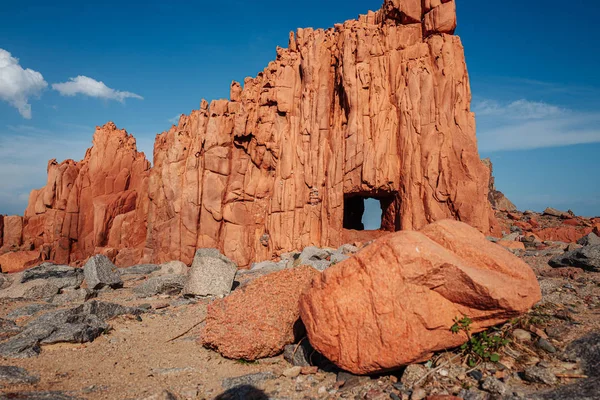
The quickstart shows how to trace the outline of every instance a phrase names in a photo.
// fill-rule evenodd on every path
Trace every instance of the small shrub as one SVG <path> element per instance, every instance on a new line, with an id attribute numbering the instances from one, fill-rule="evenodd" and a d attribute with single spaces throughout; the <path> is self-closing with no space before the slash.
<path id="1" fill-rule="evenodd" d="M 498 351 L 509 343 L 509 340 L 505 338 L 502 332 L 489 333 L 485 331 L 471 336 L 471 328 L 472 320 L 466 316 L 461 317 L 463 318 L 455 317 L 454 323 L 450 329 L 453 334 L 458 334 L 463 331 L 469 340 L 461 346 L 461 350 L 469 366 L 474 367 L 480 363 L 485 361 L 498 362 L 500 358 Z"/>

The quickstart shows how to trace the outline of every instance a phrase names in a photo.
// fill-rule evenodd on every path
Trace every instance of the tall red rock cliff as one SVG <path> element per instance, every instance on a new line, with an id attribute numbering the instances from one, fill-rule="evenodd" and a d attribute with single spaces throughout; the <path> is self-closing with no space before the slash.
<path id="1" fill-rule="evenodd" d="M 454 0 L 387 0 L 381 9 L 326 30 L 301 29 L 291 34 L 288 49 L 277 48 L 277 57 L 255 78 L 247 78 L 243 85 L 232 83 L 230 100 L 202 101 L 199 109 L 181 118 L 178 125 L 156 137 L 153 169 L 135 149 L 135 140 L 111 124 L 96 130 L 94 145 L 81 163 L 50 161 L 48 186 L 32 193 L 27 210 L 24 237 L 47 251 L 47 256 L 61 262 L 80 260 L 97 251 L 111 252 L 121 266 L 139 261 L 166 261 L 174 259 L 190 262 L 197 247 L 217 247 L 242 266 L 308 245 L 336 246 L 345 241 L 347 227 L 358 226 L 363 198 L 374 197 L 381 200 L 383 230 L 418 229 L 430 222 L 447 218 L 459 219 L 487 233 L 497 225 L 487 199 L 489 171 L 478 157 L 474 116 L 470 109 L 471 96 L 462 43 L 453 33 L 457 23 Z"/>

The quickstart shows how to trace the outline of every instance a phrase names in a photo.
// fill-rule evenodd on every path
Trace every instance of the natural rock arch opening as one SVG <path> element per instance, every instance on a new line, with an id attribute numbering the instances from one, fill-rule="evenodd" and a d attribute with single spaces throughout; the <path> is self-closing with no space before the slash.
<path id="1" fill-rule="evenodd" d="M 378 195 L 367 193 L 365 194 L 353 194 L 344 196 L 344 213 L 343 228 L 348 230 L 365 231 L 381 230 L 392 231 L 400 230 L 399 224 L 394 222 L 400 219 L 395 216 L 393 204 L 396 196 L 392 194 Z"/>

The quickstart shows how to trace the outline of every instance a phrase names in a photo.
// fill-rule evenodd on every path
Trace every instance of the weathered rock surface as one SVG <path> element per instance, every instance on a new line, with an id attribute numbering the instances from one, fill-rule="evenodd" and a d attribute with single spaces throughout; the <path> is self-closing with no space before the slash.
<path id="1" fill-rule="evenodd" d="M 493 175 L 493 165 L 490 159 L 488 158 L 481 161 L 489 168 L 489 186 L 488 199 L 490 203 L 494 209 L 510 211 L 516 211 L 517 207 L 500 191 L 498 191 L 495 185 L 495 179 Z"/>
<path id="2" fill-rule="evenodd" d="M 237 265 L 223 255 L 216 249 L 201 249 L 197 250 L 183 290 L 183 295 L 190 296 L 224 296 L 230 293 L 237 270 Z"/>
<path id="3" fill-rule="evenodd" d="M 163 275 L 150 278 L 145 282 L 134 289 L 134 293 L 140 297 L 151 297 L 160 294 L 175 295 L 181 292 L 186 282 L 186 277 L 182 275 Z"/>
<path id="4" fill-rule="evenodd" d="M 466 335 L 454 335 L 449 331 L 455 317 L 466 315 L 473 319 L 473 333 L 524 313 L 541 298 L 541 292 L 534 273 L 529 266 L 499 246 L 490 242 L 474 228 L 459 222 L 445 220 L 427 226 L 418 232 L 399 232 L 380 239 L 364 249 L 348 260 L 331 267 L 315 280 L 312 286 L 301 298 L 301 315 L 313 347 L 340 367 L 353 373 L 364 374 L 387 370 L 428 359 L 433 352 L 457 346 L 466 341 Z"/>
<path id="5" fill-rule="evenodd" d="M 0 343 L 0 356 L 8 358 L 25 358 L 37 355 L 40 351 L 40 345 L 65 342 L 80 343 L 92 341 L 110 327 L 105 321 L 119 315 L 129 314 L 138 315 L 144 312 L 142 309 L 122 306 L 117 304 L 92 301 L 70 309 L 53 311 L 42 315 L 26 325 L 23 331 L 4 342 Z"/>
<path id="6" fill-rule="evenodd" d="M 585 236 L 577 241 L 577 243 L 583 246 L 594 245 L 600 245 L 600 237 L 595 234 L 593 232 Z"/>
<path id="7" fill-rule="evenodd" d="M 299 298 L 303 290 L 307 288 L 319 272 L 308 265 L 297 268 L 279 271 L 257 279 L 224 299 L 213 302 L 208 308 L 205 327 L 201 337 L 203 345 L 214 349 L 227 358 L 250 360 L 274 356 L 282 352 L 285 346 L 300 338 L 303 331 L 299 318 Z"/>
<path id="8" fill-rule="evenodd" d="M 46 280 L 56 285 L 61 289 L 68 288 L 78 288 L 83 283 L 84 277 L 84 271 L 79 268 L 75 268 L 64 265 L 57 265 L 50 263 L 44 263 L 36 267 L 24 271 L 21 279 L 21 283 L 24 283 L 35 280 Z"/>
<path id="9" fill-rule="evenodd" d="M 10 252 L 0 255 L 0 271 L 6 273 L 12 273 L 19 272 L 36 265 L 40 263 L 40 256 L 39 251 L 19 251 L 17 252 Z"/>
<path id="10" fill-rule="evenodd" d="M 86 263 L 83 269 L 86 283 L 90 289 L 100 289 L 104 287 L 109 287 L 116 288 L 122 286 L 122 282 L 121 275 L 115 265 L 104 255 L 97 255 L 90 258 Z"/>
<path id="11" fill-rule="evenodd" d="M 575 250 L 566 252 L 562 255 L 559 255 L 551 259 L 548 263 L 553 267 L 576 267 L 595 272 L 600 272 L 600 245 L 589 245 Z"/>
<path id="12" fill-rule="evenodd" d="M 39 377 L 31 374 L 23 368 L 18 367 L 14 366 L 0 366 L 0 385 L 7 384 L 31 384 L 39 382 Z"/>
<path id="13" fill-rule="evenodd" d="M 199 108 L 157 137 L 154 148 L 154 168 L 136 148 L 135 139 L 111 123 L 96 129 L 93 146 L 82 161 L 49 162 L 47 186 L 32 193 L 24 219 L 23 240 L 32 242 L 45 258 L 61 263 L 81 262 L 93 254 L 107 252 L 120 267 L 143 262 L 162 263 L 176 258 L 190 265 L 196 248 L 215 247 L 243 268 L 255 260 L 266 260 L 305 246 L 337 247 L 357 235 L 345 228 L 355 223 L 343 219 L 368 196 L 381 199 L 384 209 L 381 228 L 386 231 L 419 229 L 431 221 L 452 218 L 467 222 L 486 234 L 497 227 L 488 199 L 489 169 L 481 163 L 477 150 L 474 115 L 470 110 L 471 93 L 461 40 L 453 34 L 456 23 L 455 1 L 434 1 L 424 7 L 420 0 L 386 1 L 382 9 L 327 29 L 300 29 L 290 35 L 288 49 L 277 48 L 277 58 L 255 77 L 231 84 L 229 100 L 202 101 Z"/>
<path id="14" fill-rule="evenodd" d="M 9 320 L 1 318 L 0 319 L 0 340 L 4 340 L 16 335 L 22 331 L 20 327 L 16 325 L 14 321 Z"/>
<path id="15" fill-rule="evenodd" d="M 0 216 L 0 230 L 3 234 L 0 234 L 0 254 L 6 251 L 17 249 L 23 242 L 23 217 L 17 216 Z"/>
<path id="16" fill-rule="evenodd" d="M 43 299 L 50 300 L 54 295 L 58 294 L 61 288 L 51 281 L 41 280 L 35 280 L 20 284 L 13 284 L 8 288 L 0 291 L 0 298 L 4 298 L 15 299 L 19 298 L 30 299 Z"/>
<path id="17" fill-rule="evenodd" d="M 119 269 L 118 272 L 122 275 L 148 275 L 156 271 L 158 271 L 162 268 L 158 265 L 154 264 L 140 264 L 125 268 Z"/>

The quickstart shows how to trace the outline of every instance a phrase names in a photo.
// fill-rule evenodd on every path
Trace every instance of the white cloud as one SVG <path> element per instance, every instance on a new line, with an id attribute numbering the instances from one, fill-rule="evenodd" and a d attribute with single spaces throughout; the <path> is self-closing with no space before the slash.
<path id="1" fill-rule="evenodd" d="M 181 117 L 181 115 L 178 115 L 168 120 L 168 122 L 173 123 L 171 124 L 176 125 L 178 124 Z"/>
<path id="2" fill-rule="evenodd" d="M 87 96 L 122 102 L 127 98 L 133 98 L 143 100 L 143 97 L 137 94 L 125 91 L 121 91 L 110 88 L 100 81 L 96 81 L 95 79 L 80 75 L 74 78 L 70 78 L 67 82 L 52 84 L 52 88 L 64 96 L 74 96 L 78 94 L 88 95 Z"/>
<path id="3" fill-rule="evenodd" d="M 77 160 L 83 159 L 86 150 L 91 144 L 89 130 L 85 135 L 80 131 L 76 130 L 68 131 L 68 136 L 62 128 L 56 131 L 23 125 L 10 126 L 5 130 L 0 129 L 0 191 L 0 214 L 18 214 L 22 215 L 26 207 L 31 190 L 41 188 L 46 184 L 47 176 L 47 163 L 49 159 L 55 158 L 60 161 L 70 158 Z"/>
<path id="4" fill-rule="evenodd" d="M 519 100 L 507 103 L 502 103 L 492 100 L 483 100 L 473 104 L 473 110 L 476 114 L 478 129 L 477 133 L 480 151 L 487 152 L 510 150 L 520 150 L 553 147 L 600 142 L 600 112 L 580 112 L 542 102 L 536 102 L 525 100 Z"/>
<path id="5" fill-rule="evenodd" d="M 32 115 L 31 106 L 28 101 L 32 97 L 38 97 L 48 84 L 40 73 L 31 69 L 23 69 L 19 63 L 19 60 L 11 55 L 11 53 L 3 49 L 0 49 L 0 99 L 7 102 L 17 109 L 22 116 L 27 119 L 31 119 Z"/>

